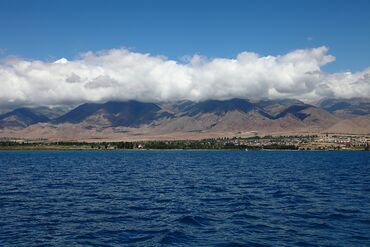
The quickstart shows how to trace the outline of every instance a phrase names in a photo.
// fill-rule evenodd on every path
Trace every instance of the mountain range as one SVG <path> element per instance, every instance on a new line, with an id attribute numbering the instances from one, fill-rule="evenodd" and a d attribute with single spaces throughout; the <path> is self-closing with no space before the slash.
<path id="1" fill-rule="evenodd" d="M 252 100 L 235 98 L 227 100 L 208 100 L 199 102 L 187 101 L 153 103 L 134 101 L 112 101 L 104 103 L 85 103 L 72 109 L 65 107 L 54 107 L 18 108 L 0 115 L 0 137 L 33 139 L 38 138 L 66 140 L 165 139 L 187 139 L 258 134 L 281 134 L 294 133 L 298 134 L 317 133 L 370 134 L 370 100 L 365 98 L 343 99 L 324 99 L 315 104 L 308 104 L 298 100 L 290 99 L 268 100 Z"/>

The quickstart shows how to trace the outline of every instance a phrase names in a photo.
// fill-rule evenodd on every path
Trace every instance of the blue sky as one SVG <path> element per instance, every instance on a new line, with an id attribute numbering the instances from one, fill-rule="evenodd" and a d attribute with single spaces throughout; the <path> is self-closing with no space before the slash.
<path id="1" fill-rule="evenodd" d="M 336 56 L 336 60 L 322 68 L 330 72 L 353 71 L 362 70 L 370 66 L 370 0 L 344 1 L 314 0 L 302 1 L 192 1 L 188 0 L 146 1 L 142 0 L 128 1 L 35 1 L 0 0 L 0 57 L 14 55 L 32 59 L 39 59 L 49 61 L 63 57 L 74 59 L 80 52 L 125 47 L 138 52 L 163 55 L 178 60 L 185 56 L 197 53 L 209 57 L 220 57 L 231 58 L 243 51 L 250 51 L 265 55 L 273 55 L 284 54 L 296 49 L 324 46 L 330 47 L 329 54 Z"/>

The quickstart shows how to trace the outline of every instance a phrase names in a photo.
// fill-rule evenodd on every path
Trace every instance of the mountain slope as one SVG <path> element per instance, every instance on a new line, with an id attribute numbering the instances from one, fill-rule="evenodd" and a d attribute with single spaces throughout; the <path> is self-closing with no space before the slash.
<path id="1" fill-rule="evenodd" d="M 126 102 L 108 102 L 103 104 L 91 103 L 87 103 L 77 107 L 68 113 L 56 119 L 54 123 L 58 124 L 65 123 L 84 123 L 90 125 L 117 126 L 139 126 L 143 124 L 148 124 L 159 118 L 171 117 L 171 114 L 163 111 L 159 106 L 153 103 L 146 103 L 135 101 L 128 101 Z"/>
<path id="2" fill-rule="evenodd" d="M 264 100 L 258 101 L 255 103 L 257 107 L 261 108 L 265 112 L 272 116 L 276 116 L 278 114 L 282 112 L 290 107 L 295 106 L 306 105 L 306 104 L 298 100 L 292 99 L 277 99 L 275 100 Z"/>
<path id="3" fill-rule="evenodd" d="M 351 118 L 357 116 L 361 116 L 370 115 L 370 99 L 361 98 L 343 99 L 335 99 L 329 98 L 331 99 L 325 99 L 319 102 L 318 106 L 321 108 L 326 110 L 340 117 L 347 118 Z"/>
<path id="4" fill-rule="evenodd" d="M 336 123 L 328 128 L 325 132 L 332 133 L 342 133 L 359 134 L 363 134 L 370 135 L 370 116 L 358 116 L 351 119 L 344 119 L 340 120 Z"/>
<path id="5" fill-rule="evenodd" d="M 215 100 L 209 100 L 201 102 L 194 102 L 186 101 L 175 103 L 172 109 L 177 117 L 156 124 L 157 128 L 164 132 L 179 131 L 194 132 L 217 131 L 285 131 L 300 130 L 307 128 L 317 131 L 321 130 L 335 124 L 338 119 L 329 112 L 296 100 L 277 100 L 269 101 L 267 100 L 254 102 L 242 99 L 232 99 L 223 101 Z"/>
<path id="6" fill-rule="evenodd" d="M 69 106 L 59 106 L 55 107 L 39 106 L 40 107 L 35 107 L 30 109 L 36 114 L 45 116 L 50 119 L 50 120 L 55 119 L 67 113 L 73 109 L 75 107 Z"/>
<path id="7" fill-rule="evenodd" d="M 182 115 L 186 115 L 192 117 L 201 114 L 212 113 L 220 116 L 228 112 L 233 111 L 248 112 L 257 107 L 252 103 L 247 100 L 243 99 L 239 99 L 235 98 L 236 99 L 232 99 L 223 101 L 219 100 L 208 100 L 200 102 L 187 102 L 181 105 L 177 108 L 182 112 Z"/>
<path id="8" fill-rule="evenodd" d="M 35 113 L 36 109 L 19 109 L 0 116 L 0 136 L 42 137 L 47 138 L 51 136 L 62 139 L 67 136 L 78 139 L 80 135 L 103 138 L 106 134 L 110 139 L 116 134 L 120 136 L 161 136 L 169 137 L 173 135 L 190 136 L 201 135 L 205 137 L 215 135 L 220 136 L 227 134 L 233 135 L 246 132 L 271 133 L 324 133 L 328 132 L 339 133 L 370 133 L 370 115 L 364 115 L 370 108 L 364 100 L 356 100 L 352 105 L 340 104 L 339 100 L 323 103 L 328 110 L 296 100 L 287 99 L 254 101 L 243 99 L 230 99 L 228 100 L 209 100 L 198 102 L 187 101 L 154 103 L 147 103 L 135 101 L 96 103 L 89 103 L 83 104 L 63 115 L 46 123 L 49 119 L 41 114 Z M 52 108 L 48 108 L 45 112 L 50 116 L 54 113 Z M 359 111 L 361 115 L 353 115 Z"/>
<path id="9" fill-rule="evenodd" d="M 35 113 L 32 109 L 26 108 L 19 108 L 7 113 L 0 115 L 0 128 L 23 128 L 36 123 L 45 122 L 49 121 L 49 120 L 46 116 Z"/>

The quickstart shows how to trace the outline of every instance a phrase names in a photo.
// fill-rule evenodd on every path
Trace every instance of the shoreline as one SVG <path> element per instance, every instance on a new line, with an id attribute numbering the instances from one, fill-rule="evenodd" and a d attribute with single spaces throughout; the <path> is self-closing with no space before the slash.
<path id="1" fill-rule="evenodd" d="M 173 149 L 175 148 L 152 149 L 103 149 L 81 148 L 54 148 L 40 147 L 24 148 L 20 147 L 8 148 L 4 148 L 0 147 L 0 152 L 9 151 L 99 151 L 103 152 L 118 151 L 135 151 L 139 152 L 148 151 L 230 151 L 253 152 L 265 152 L 278 151 L 297 152 L 302 151 L 309 152 L 315 151 L 328 152 L 339 151 L 343 152 L 348 151 L 368 151 L 370 150 L 356 148 L 348 149 L 271 149 L 257 148 L 249 150 L 241 149 L 233 148 L 235 149 L 229 149 L 221 148 L 217 149 L 205 148 L 179 148 Z"/>
<path id="2" fill-rule="evenodd" d="M 295 151 L 299 150 L 310 151 L 312 150 L 323 151 L 337 150 L 344 151 L 370 150 L 370 136 L 342 136 L 325 134 L 327 135 L 307 135 L 303 136 L 299 135 L 277 136 L 270 135 L 264 136 L 242 137 L 231 137 L 211 138 L 199 140 L 191 140 L 187 139 L 179 140 L 162 140 L 132 141 L 128 140 L 112 141 L 89 142 L 83 141 L 54 141 L 45 139 L 41 140 L 32 140 L 6 139 L 0 140 L 0 150 L 108 150 L 200 150 L 238 150 L 249 151 L 256 150 L 260 151 L 283 150 Z"/>

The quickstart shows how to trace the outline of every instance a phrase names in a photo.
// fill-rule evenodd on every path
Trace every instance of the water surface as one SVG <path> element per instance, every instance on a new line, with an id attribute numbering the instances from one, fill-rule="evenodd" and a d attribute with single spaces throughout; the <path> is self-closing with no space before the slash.
<path id="1" fill-rule="evenodd" d="M 222 246 L 370 246 L 370 152 L 287 152 L 198 151 L 11 151 L 0 153 L 0 246 Z"/>

